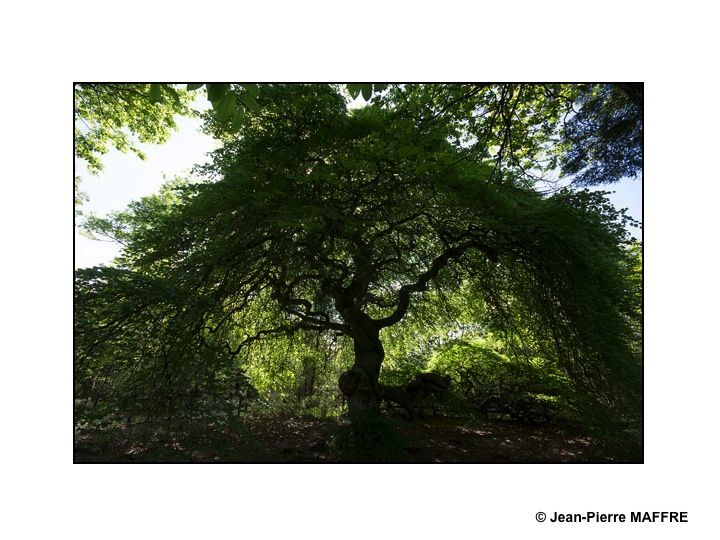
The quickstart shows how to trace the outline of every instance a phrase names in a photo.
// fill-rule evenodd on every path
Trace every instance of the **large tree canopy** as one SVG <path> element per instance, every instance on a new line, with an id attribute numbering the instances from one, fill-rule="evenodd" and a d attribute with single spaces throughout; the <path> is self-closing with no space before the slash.
<path id="1" fill-rule="evenodd" d="M 258 342 L 294 335 L 318 335 L 352 344 L 353 360 L 338 382 L 352 413 L 377 409 L 381 400 L 398 394 L 379 382 L 385 353 L 383 337 L 432 295 L 471 295 L 498 330 L 513 333 L 519 319 L 529 336 L 548 351 L 575 382 L 599 398 L 609 400 L 636 374 L 630 345 L 634 307 L 627 289 L 629 260 L 624 219 L 599 193 L 560 190 L 548 197 L 534 187 L 534 177 L 560 158 L 554 140 L 565 101 L 554 97 L 581 90 L 559 85 L 413 85 L 392 87 L 362 109 L 348 110 L 340 87 L 328 85 L 266 85 L 257 92 L 257 106 L 232 119 L 207 115 L 207 129 L 225 142 L 204 170 L 206 182 L 189 184 L 178 180 L 106 220 L 92 220 L 91 229 L 120 241 L 125 250 L 115 266 L 78 270 L 76 282 L 77 386 L 97 385 L 97 372 L 112 384 L 148 396 L 172 396 L 212 380 Z M 247 89 L 232 87 L 240 104 Z"/>

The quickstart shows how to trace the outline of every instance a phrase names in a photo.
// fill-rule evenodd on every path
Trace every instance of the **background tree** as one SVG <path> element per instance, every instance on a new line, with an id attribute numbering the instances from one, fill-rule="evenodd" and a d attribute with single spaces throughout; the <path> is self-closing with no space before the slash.
<path id="1" fill-rule="evenodd" d="M 420 127 L 439 122 L 453 123 L 466 152 L 495 163 L 495 177 L 506 175 L 529 186 L 557 175 L 571 178 L 576 185 L 596 185 L 616 182 L 624 178 L 635 178 L 642 170 L 642 121 L 643 83 L 593 84 L 506 84 L 422 85 L 394 85 L 383 99 L 416 119 Z"/>
<path id="2" fill-rule="evenodd" d="M 74 95 L 75 101 L 75 155 L 86 162 L 89 173 L 99 173 L 102 169 L 101 156 L 113 148 L 123 152 L 132 152 L 142 159 L 146 158 L 142 151 L 137 147 L 136 140 L 145 143 L 164 143 L 176 127 L 175 115 L 191 116 L 189 105 L 191 97 L 184 88 L 168 84 L 83 83 L 75 85 Z"/>
<path id="3" fill-rule="evenodd" d="M 565 121 L 561 132 L 565 149 L 561 159 L 561 168 L 564 175 L 573 177 L 577 185 L 594 185 L 617 182 L 623 178 L 635 178 L 642 172 L 643 84 L 607 84 L 589 85 L 583 88 L 571 109 L 573 114 Z"/>
<path id="4" fill-rule="evenodd" d="M 565 373 L 582 388 L 608 403 L 624 390 L 637 388 L 637 362 L 630 349 L 631 332 L 625 286 L 628 266 L 623 218 L 600 194 L 562 191 L 548 199 L 530 187 L 524 160 L 539 160 L 550 143 L 529 125 L 554 127 L 557 114 L 542 108 L 535 118 L 531 109 L 543 92 L 504 85 L 395 87 L 366 108 L 348 112 L 339 88 L 325 85 L 269 85 L 258 94 L 256 110 L 245 112 L 239 121 L 208 115 L 206 128 L 225 142 L 205 171 L 208 182 L 189 185 L 177 183 L 90 227 L 121 241 L 125 247 L 117 269 L 93 268 L 77 273 L 78 369 L 93 372 L 99 348 L 130 350 L 128 362 L 147 370 L 151 388 L 170 396 L 183 393 L 202 374 L 213 374 L 261 340 L 313 335 L 334 336 L 352 343 L 352 364 L 338 379 L 352 415 L 378 410 L 381 400 L 393 393 L 379 381 L 385 353 L 382 336 L 414 312 L 428 295 L 464 290 L 479 300 L 487 317 L 499 331 L 512 332 L 520 319 L 527 333 L 555 356 Z M 470 102 L 477 95 L 497 108 L 483 116 L 483 106 Z M 246 89 L 231 87 L 238 106 Z M 205 351 L 217 360 L 203 360 Z"/>
<path id="5" fill-rule="evenodd" d="M 189 106 L 191 97 L 185 89 L 168 84 L 99 83 L 79 83 L 74 86 L 74 135 L 75 157 L 85 162 L 88 172 L 99 175 L 103 168 L 101 157 L 113 148 L 122 152 L 132 152 L 141 159 L 145 159 L 145 155 L 137 145 L 137 141 L 145 143 L 165 143 L 176 126 L 175 115 L 191 116 L 193 112 Z M 74 176 L 74 199 L 76 216 L 82 216 L 81 206 L 89 198 L 81 190 L 81 176 Z"/>

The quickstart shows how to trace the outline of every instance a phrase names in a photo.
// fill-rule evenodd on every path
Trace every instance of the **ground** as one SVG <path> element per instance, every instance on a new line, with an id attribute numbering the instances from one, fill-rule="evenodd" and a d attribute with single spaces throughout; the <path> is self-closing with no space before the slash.
<path id="1" fill-rule="evenodd" d="M 354 462 L 440 463 L 583 463 L 643 462 L 640 444 L 627 444 L 627 438 L 618 436 L 599 438 L 577 427 L 565 425 L 526 425 L 507 420 L 465 419 L 434 417 L 411 422 L 396 418 L 373 420 L 359 430 L 343 419 L 317 419 L 278 415 L 247 415 L 240 420 L 217 420 L 150 427 L 143 423 L 106 422 L 98 424 L 80 423 L 75 432 L 75 462 L 267 462 L 310 463 Z"/>

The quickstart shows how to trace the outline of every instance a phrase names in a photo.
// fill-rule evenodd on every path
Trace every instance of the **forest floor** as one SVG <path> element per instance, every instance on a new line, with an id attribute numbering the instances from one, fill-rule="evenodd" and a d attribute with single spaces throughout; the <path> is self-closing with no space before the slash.
<path id="1" fill-rule="evenodd" d="M 161 462 L 305 463 L 361 462 L 436 463 L 642 463 L 641 444 L 620 433 L 600 439 L 577 427 L 550 424 L 528 425 L 507 420 L 461 419 L 438 416 L 410 422 L 396 418 L 382 419 L 365 426 L 359 431 L 343 419 L 319 419 L 277 415 L 248 415 L 230 422 L 218 420 L 149 427 L 146 423 L 105 422 L 79 425 L 75 431 L 74 462 Z"/>

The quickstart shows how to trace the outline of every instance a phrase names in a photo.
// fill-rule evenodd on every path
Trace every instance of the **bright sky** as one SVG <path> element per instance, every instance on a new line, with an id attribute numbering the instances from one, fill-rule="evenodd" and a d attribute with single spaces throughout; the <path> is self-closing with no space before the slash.
<path id="1" fill-rule="evenodd" d="M 83 204 L 82 211 L 103 216 L 110 212 L 124 209 L 127 204 L 144 196 L 157 192 L 166 179 L 188 174 L 193 165 L 207 161 L 207 153 L 213 150 L 217 143 L 210 137 L 200 132 L 201 120 L 177 116 L 176 121 L 178 129 L 166 143 L 157 145 L 138 143 L 139 148 L 147 155 L 147 160 L 142 160 L 134 154 L 121 152 L 114 150 L 101 158 L 105 168 L 100 175 L 94 176 L 87 173 L 83 162 L 76 160 L 76 174 L 82 178 L 81 190 L 89 197 L 89 201 Z M 75 228 L 75 268 L 88 267 L 108 263 L 119 254 L 120 246 L 114 242 L 93 240 L 81 235 Z"/>
<path id="2" fill-rule="evenodd" d="M 614 192 L 608 196 L 612 203 L 619 209 L 626 208 L 628 215 L 641 223 L 643 222 L 642 195 L 642 178 L 630 179 L 623 180 L 615 184 L 600 187 L 595 190 L 608 191 Z M 642 239 L 642 230 L 637 227 L 627 227 L 634 238 Z"/>
<path id="3" fill-rule="evenodd" d="M 158 145 L 138 144 L 147 157 L 145 161 L 130 153 L 125 154 L 114 150 L 103 157 L 104 171 L 98 176 L 89 175 L 81 161 L 76 161 L 76 174 L 82 178 L 81 190 L 90 198 L 82 207 L 83 212 L 104 215 L 110 212 L 124 209 L 126 205 L 132 201 L 156 192 L 166 179 L 187 175 L 193 165 L 207 161 L 207 154 L 219 144 L 210 137 L 200 132 L 201 120 L 177 116 L 178 129 L 166 143 Z M 119 254 L 120 246 L 113 242 L 92 240 L 79 234 L 76 228 L 75 235 L 75 268 L 89 267 L 108 263 Z M 617 208 L 628 208 L 629 215 L 642 222 L 642 183 L 640 179 L 622 181 L 616 184 L 599 188 L 608 191 L 614 191 L 610 198 Z M 358 97 L 350 106 L 358 107 L 362 98 Z M 641 237 L 641 231 L 635 229 L 630 232 L 636 237 Z"/>

